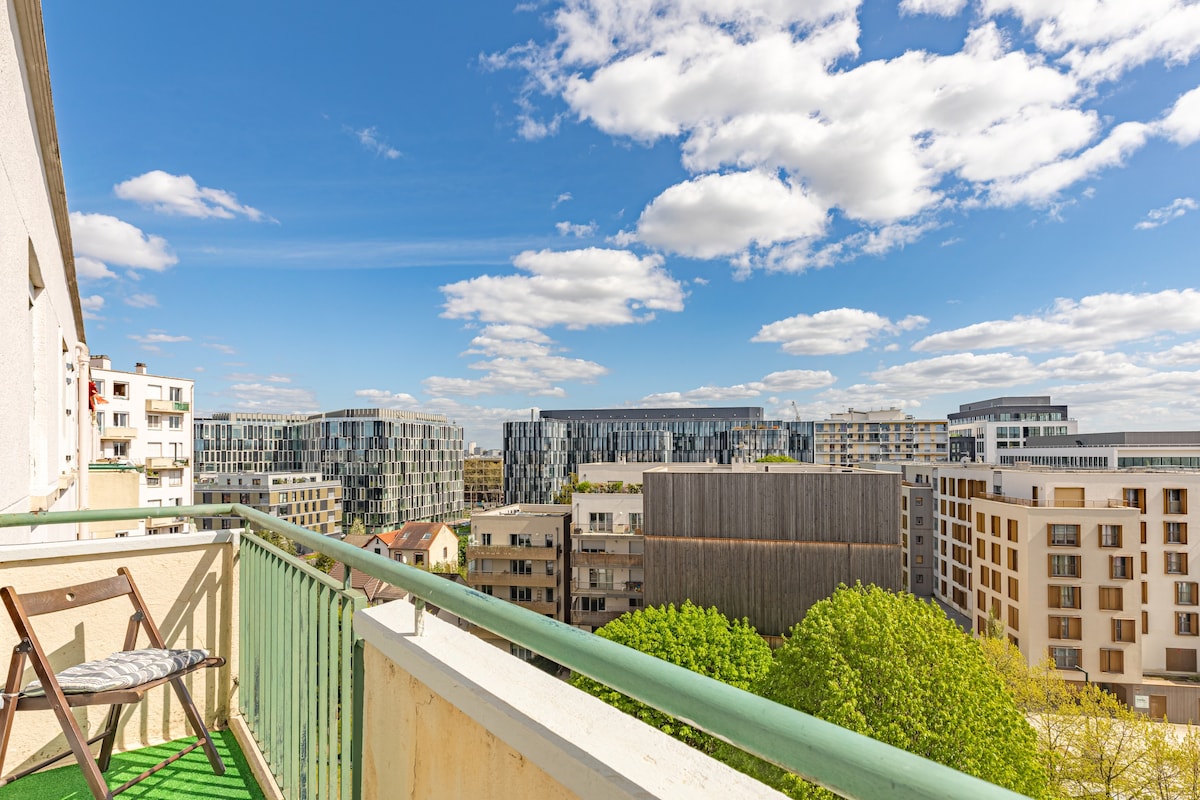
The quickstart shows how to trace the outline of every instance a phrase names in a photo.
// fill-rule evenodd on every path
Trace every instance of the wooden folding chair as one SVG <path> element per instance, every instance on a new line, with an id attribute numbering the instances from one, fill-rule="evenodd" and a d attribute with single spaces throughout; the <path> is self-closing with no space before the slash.
<path id="1" fill-rule="evenodd" d="M 154 654 L 129 654 L 136 646 L 139 629 L 144 629 L 153 649 L 166 652 L 164 641 L 127 569 L 122 566 L 117 576 L 76 586 L 19 595 L 12 587 L 1 588 L 0 593 L 19 637 L 10 665 L 0 711 L 0 773 L 3 765 L 16 712 L 53 709 L 71 749 L 0 780 L 1 786 L 26 776 L 73 754 L 95 799 L 108 800 L 199 747 L 203 748 L 216 775 L 224 775 L 225 767 L 181 677 L 202 668 L 221 667 L 226 659 L 208 656 L 205 651 L 172 651 L 157 658 L 158 672 L 171 671 L 142 681 L 144 672 L 124 679 L 136 685 L 88 691 L 69 685 L 65 691 L 58 677 L 89 672 L 101 661 L 125 669 L 125 660 L 154 658 Z M 109 767 L 122 705 L 139 702 L 148 690 L 167 682 L 172 686 L 198 739 L 178 752 L 114 790 L 109 788 L 102 773 Z M 30 622 L 32 617 L 80 607 L 126 595 L 133 606 L 122 651 L 99 661 L 86 662 L 56 676 Z M 88 740 L 70 710 L 77 706 L 111 705 L 103 730 Z M 42 695 L 34 684 L 19 688 L 27 657 L 40 683 Z M 98 760 L 92 758 L 88 746 L 102 739 Z M 74 678 L 81 684 L 97 685 L 95 675 Z M 177 664 L 196 661 L 180 668 Z"/>

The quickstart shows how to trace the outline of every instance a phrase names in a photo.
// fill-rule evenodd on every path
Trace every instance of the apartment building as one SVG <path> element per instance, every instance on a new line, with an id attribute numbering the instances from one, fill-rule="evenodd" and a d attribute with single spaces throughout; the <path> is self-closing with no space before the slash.
<path id="1" fill-rule="evenodd" d="M 567 555 L 571 546 L 571 505 L 521 504 L 507 506 L 474 514 L 471 518 L 471 532 L 467 552 L 469 585 L 473 588 L 560 621 L 569 621 L 571 602 L 570 580 L 567 571 Z M 478 628 L 475 633 L 506 649 L 509 645 L 494 634 Z M 531 655 L 517 648 L 513 653 L 527 658 Z"/>
<path id="2" fill-rule="evenodd" d="M 341 498 L 342 487 L 339 481 L 325 480 L 319 472 L 306 473 L 302 472 L 282 473 L 259 472 L 255 473 L 202 473 L 196 477 L 192 503 L 201 504 L 241 503 L 326 536 L 341 536 L 343 512 Z M 229 517 L 197 517 L 196 522 L 199 530 L 227 529 L 235 524 Z"/>
<path id="3" fill-rule="evenodd" d="M 1200 644 L 1200 594 L 1197 590 L 1195 540 L 1187 537 L 1197 521 L 1187 498 L 1200 490 L 1200 472 L 1192 470 L 1072 470 L 953 466 L 937 468 L 934 480 L 938 513 L 937 596 L 969 617 L 978 631 L 997 625 L 1032 662 L 1050 657 L 1069 679 L 1088 679 L 1108 685 L 1131 704 L 1153 714 L 1163 711 L 1174 721 L 1200 720 L 1200 692 L 1189 698 L 1177 688 L 1155 688 L 1151 676 L 1177 677 L 1195 675 Z"/>
<path id="4" fill-rule="evenodd" d="M 0 384 L 0 440 L 3 444 L 0 474 L 0 512 L 17 513 L 76 510 L 86 504 L 91 442 L 88 406 L 88 359 L 83 314 L 78 295 L 71 235 L 39 5 L 20 2 L 8 5 L 8 12 L 0 15 L 0 109 L 0 163 L 5 177 L 0 191 L 0 361 L 6 377 Z M 2 543 L 58 541 L 87 535 L 78 525 L 7 528 L 0 537 Z"/>
<path id="5" fill-rule="evenodd" d="M 580 482 L 591 487 L 593 491 L 573 493 L 571 503 L 573 523 L 569 563 L 571 582 L 571 624 L 593 631 L 621 615 L 644 607 L 644 554 L 642 474 L 646 464 L 580 464 L 578 475 Z"/>
<path id="6" fill-rule="evenodd" d="M 464 484 L 464 501 L 467 508 L 486 508 L 503 504 L 503 457 L 497 456 L 466 455 L 464 462 L 463 480 Z"/>
<path id="7" fill-rule="evenodd" d="M 943 419 L 918 419 L 895 408 L 859 412 L 851 408 L 845 413 L 833 413 L 829 418 L 813 423 L 813 462 L 819 464 L 846 466 L 865 461 L 899 460 L 917 462 L 942 462 L 948 459 L 948 446 L 947 421 Z"/>
<path id="8" fill-rule="evenodd" d="M 318 472 L 327 480 L 340 481 L 345 525 L 360 518 L 369 532 L 392 530 L 410 520 L 444 520 L 459 517 L 463 509 L 463 461 L 462 428 L 447 421 L 443 415 L 385 409 L 348 409 L 305 415 L 244 414 L 239 412 L 221 412 L 197 420 L 194 429 L 197 473 L 240 471 Z"/>
<path id="9" fill-rule="evenodd" d="M 769 455 L 785 455 L 799 461 L 812 461 L 812 422 L 765 420 L 762 407 L 718 407 L 710 408 L 543 410 L 530 420 L 504 423 L 504 490 L 506 503 L 550 503 L 581 464 L 606 462 L 671 463 L 707 463 L 726 464 L 755 461 Z"/>
<path id="10" fill-rule="evenodd" d="M 730 465 L 673 465 L 648 469 L 644 474 L 645 604 L 680 603 L 688 599 L 700 605 L 715 605 L 729 617 L 747 617 L 763 636 L 782 636 L 797 623 L 812 604 L 829 595 L 842 583 L 864 582 L 895 591 L 901 589 L 901 476 L 894 472 L 793 464 L 738 464 Z"/>
<path id="11" fill-rule="evenodd" d="M 959 411 L 948 415 L 950 444 L 950 460 L 956 462 L 1005 463 L 1008 451 L 1022 446 L 1035 437 L 1076 434 L 1078 422 L 1069 418 L 1068 406 L 1060 404 L 1052 404 L 1050 396 L 1013 396 L 996 398 L 960 405 Z"/>
<path id="12" fill-rule="evenodd" d="M 1023 464 L 1088 469 L 1157 468 L 1171 469 L 1178 468 L 1200 469 L 1200 431 L 1135 431 L 1044 436 L 1029 439 L 1022 447 L 1011 449 L 1001 453 L 998 463 L 1005 465 Z"/>
<path id="13" fill-rule="evenodd" d="M 97 355 L 90 358 L 93 412 L 93 460 L 90 465 L 88 501 L 90 508 L 165 507 L 192 504 L 193 465 L 192 410 L 194 387 L 193 380 L 149 373 L 146 363 L 137 363 L 133 371 L 114 370 L 109 356 Z M 137 523 L 92 523 L 89 530 L 96 539 L 131 535 L 184 532 L 191 527 L 178 517 L 148 518 Z"/>

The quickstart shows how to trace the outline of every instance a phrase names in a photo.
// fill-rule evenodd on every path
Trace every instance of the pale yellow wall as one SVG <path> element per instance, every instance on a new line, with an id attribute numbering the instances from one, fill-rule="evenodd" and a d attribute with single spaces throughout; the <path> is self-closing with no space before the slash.
<path id="1" fill-rule="evenodd" d="M 139 487 L 141 476 L 136 470 L 96 470 L 89 473 L 87 505 L 89 509 L 104 509 L 133 508 L 139 506 Z M 140 520 L 128 520 L 124 521 L 96 522 L 86 524 L 91 538 L 112 538 L 117 532 L 124 531 L 138 532 L 141 527 Z"/>
<path id="2" fill-rule="evenodd" d="M 215 541 L 228 536 L 193 534 L 155 537 L 153 547 L 143 538 L 0 549 L 0 584 L 26 592 L 79 584 L 115 575 L 119 566 L 128 566 L 169 648 L 204 648 L 229 660 L 227 667 L 194 673 L 186 681 L 208 725 L 223 725 L 230 712 L 231 676 L 237 674 L 233 654 L 238 623 L 234 575 L 235 555 L 231 541 Z M 56 670 L 86 660 L 103 657 L 121 649 L 131 608 L 126 598 L 118 598 L 81 609 L 33 618 L 34 629 Z M 137 706 L 124 710 L 117 741 L 118 751 L 169 741 L 190 734 L 179 703 L 166 689 L 155 689 Z M 51 711 L 19 713 L 4 766 L 5 773 L 61 751 L 67 747 Z M 107 708 L 76 709 L 76 717 L 89 737 L 101 729 Z M 6 655 L 16 643 L 16 634 L 6 613 L 0 613 L 0 645 Z M 23 681 L 33 680 L 33 671 L 27 668 Z M 147 646 L 143 633 L 137 645 Z"/>
<path id="3" fill-rule="evenodd" d="M 577 797 L 526 758 L 404 670 L 369 643 L 364 647 L 363 800 L 471 798 L 536 798 L 542 800 Z"/>

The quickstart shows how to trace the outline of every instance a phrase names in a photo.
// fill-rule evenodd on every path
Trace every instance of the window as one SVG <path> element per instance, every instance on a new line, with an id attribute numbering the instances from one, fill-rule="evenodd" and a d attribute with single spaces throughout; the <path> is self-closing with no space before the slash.
<path id="1" fill-rule="evenodd" d="M 528 602 L 532 600 L 532 591 L 531 587 L 524 587 L 512 586 L 510 589 L 510 600 L 521 602 Z"/>
<path id="2" fill-rule="evenodd" d="M 1008 548 L 1007 553 L 1008 568 L 1014 571 L 1018 570 L 1018 554 L 1016 549 L 1012 548 Z"/>
<path id="3" fill-rule="evenodd" d="M 425 565 L 425 553 L 413 553 L 413 561 L 414 565 Z"/>
<path id="4" fill-rule="evenodd" d="M 510 653 L 514 656 L 524 661 L 530 661 L 535 657 L 533 651 L 518 645 L 510 643 Z"/>
<path id="5" fill-rule="evenodd" d="M 917 526 L 921 526 L 925 523 L 923 517 L 915 517 L 915 525 Z"/>
<path id="6" fill-rule="evenodd" d="M 393 558 L 395 561 L 403 563 L 405 559 L 402 552 L 397 551 L 393 554 Z M 380 555 L 380 550 L 377 548 L 375 552 Z"/>
<path id="7" fill-rule="evenodd" d="M 129 414 L 126 412 L 113 412 L 113 427 L 129 427 Z"/>
<path id="8" fill-rule="evenodd" d="M 112 456 L 119 458 L 124 458 L 128 456 L 128 442 L 112 442 Z"/>
<path id="9" fill-rule="evenodd" d="M 1166 522 L 1164 525 L 1164 543 L 1169 544 L 1178 544 L 1183 545 L 1187 544 L 1187 523 L 1181 522 Z"/>
<path id="10" fill-rule="evenodd" d="M 916 583 L 920 584 L 924 582 L 924 576 L 920 574 L 916 574 Z"/>
<path id="11" fill-rule="evenodd" d="M 1126 506 L 1138 508 L 1144 514 L 1146 509 L 1145 500 L 1145 489 L 1137 488 L 1123 488 L 1123 498 Z"/>
<path id="12" fill-rule="evenodd" d="M 1123 673 L 1123 651 L 1114 649 L 1100 649 L 1100 671 L 1110 673 Z"/>
<path id="13" fill-rule="evenodd" d="M 182 417 L 179 415 L 170 415 L 167 417 L 169 429 L 174 430 L 182 430 Z"/>
<path id="14" fill-rule="evenodd" d="M 1010 542 L 1018 542 L 1018 524 L 1016 520 L 1007 520 L 1007 537 Z"/>
<path id="15" fill-rule="evenodd" d="M 923 497 L 918 496 L 914 498 L 915 506 L 919 506 L 923 505 Z"/>
<path id="16" fill-rule="evenodd" d="M 1135 641 L 1135 624 L 1134 620 L 1122 619 L 1112 619 L 1112 640 L 1115 642 L 1125 642 L 1127 643 Z"/>
<path id="17" fill-rule="evenodd" d="M 1013 600 L 1019 600 L 1019 581 L 1013 577 L 1009 577 L 1007 581 L 1008 597 Z"/>
<path id="18" fill-rule="evenodd" d="M 602 612 L 606 611 L 606 597 L 581 597 L 581 610 L 588 612 Z"/>
<path id="19" fill-rule="evenodd" d="M 1187 635 L 1194 636 L 1198 634 L 1197 619 L 1197 614 L 1189 612 L 1176 612 L 1176 631 L 1178 635 Z"/>
<path id="20" fill-rule="evenodd" d="M 628 523 L 631 529 L 635 531 L 640 531 L 643 526 L 643 513 L 639 512 L 630 512 L 628 515 Z"/>
<path id="21" fill-rule="evenodd" d="M 1068 608 L 1077 609 L 1081 607 L 1081 592 L 1080 587 L 1072 586 L 1050 586 L 1048 589 L 1048 606 L 1052 608 Z"/>
<path id="22" fill-rule="evenodd" d="M 510 572 L 514 574 L 523 575 L 528 575 L 532 574 L 532 560 L 512 560 L 510 563 Z"/>
<path id="23" fill-rule="evenodd" d="M 1077 648 L 1059 647 L 1050 647 L 1050 655 L 1055 664 L 1055 668 L 1061 670 L 1072 670 L 1079 666 L 1080 662 L 1080 650 Z"/>
<path id="24" fill-rule="evenodd" d="M 1179 552 L 1168 552 L 1164 554 L 1165 566 L 1165 570 L 1167 574 L 1187 574 L 1187 554 Z"/>
<path id="25" fill-rule="evenodd" d="M 128 399 L 129 395 L 129 384 L 125 382 L 114 382 L 112 396 L 115 398 L 119 398 Z"/>
<path id="26" fill-rule="evenodd" d="M 1019 630 L 1019 612 L 1017 607 L 1010 605 L 1008 608 L 1008 627 L 1012 630 L 1016 631 Z"/>
<path id="27" fill-rule="evenodd" d="M 1186 489 L 1173 489 L 1169 488 L 1164 490 L 1164 513 L 1171 514 L 1187 514 L 1186 501 Z"/>
<path id="28" fill-rule="evenodd" d="M 482 593 L 490 596 L 494 594 L 494 589 L 493 585 L 479 585 L 478 590 Z"/>
<path id="29" fill-rule="evenodd" d="M 1113 579 L 1128 579 L 1132 578 L 1133 572 L 1132 557 L 1117 557 L 1110 557 L 1110 574 Z"/>
<path id="30" fill-rule="evenodd" d="M 1123 610 L 1123 588 L 1119 587 L 1099 587 L 1099 608 L 1102 610 Z"/>
<path id="31" fill-rule="evenodd" d="M 147 428 L 156 430 L 161 428 L 161 419 L 160 415 L 154 414 L 146 414 Z"/>
<path id="32" fill-rule="evenodd" d="M 183 402 L 183 389 L 180 387 L 169 387 L 169 400 L 175 402 Z"/>
<path id="33" fill-rule="evenodd" d="M 1052 577 L 1079 577 L 1079 557 L 1070 555 L 1049 555 L 1049 575 Z"/>
<path id="34" fill-rule="evenodd" d="M 1106 547 L 1119 548 L 1122 544 L 1122 526 L 1116 525 L 1100 525 L 1100 547 Z"/>
<path id="35" fill-rule="evenodd" d="M 1193 582 L 1175 582 L 1176 602 L 1177 605 L 1198 605 L 1197 583 Z"/>
<path id="36" fill-rule="evenodd" d="M 1049 620 L 1049 637 L 1053 639 L 1063 639 L 1076 640 L 1081 639 L 1081 618 L 1075 617 L 1052 616 L 1048 618 Z"/>
<path id="37" fill-rule="evenodd" d="M 510 546 L 521 547 L 527 547 L 531 546 L 531 538 L 529 534 L 510 534 Z"/>
<path id="38" fill-rule="evenodd" d="M 613 571 L 609 569 L 588 569 L 588 587 L 594 589 L 613 589 Z"/>
<path id="39" fill-rule="evenodd" d="M 589 512 L 589 532 L 612 532 L 613 528 L 613 514 L 610 512 Z"/>
<path id="40" fill-rule="evenodd" d="M 480 536 L 480 542 L 481 546 L 492 546 L 492 533 L 481 533 Z"/>
<path id="41" fill-rule="evenodd" d="M 147 472 L 146 483 L 147 487 L 156 487 L 161 486 L 161 477 L 157 475 L 152 475 Z"/>
<path id="42" fill-rule="evenodd" d="M 1062 546 L 1079 547 L 1079 526 L 1067 524 L 1055 524 L 1050 526 L 1050 546 Z"/>

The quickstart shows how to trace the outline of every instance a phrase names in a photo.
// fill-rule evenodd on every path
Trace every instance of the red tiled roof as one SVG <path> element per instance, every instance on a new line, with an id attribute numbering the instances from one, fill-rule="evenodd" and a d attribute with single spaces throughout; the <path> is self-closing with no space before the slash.
<path id="1" fill-rule="evenodd" d="M 389 543 L 389 550 L 428 550 L 431 546 L 440 529 L 444 528 L 453 535 L 453 531 L 446 523 L 434 522 L 407 522 L 400 530 L 395 532 L 396 536 L 393 541 Z M 427 533 L 429 538 L 424 538 Z"/>

